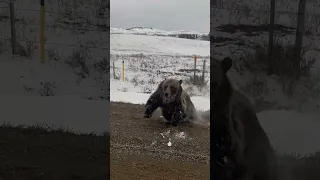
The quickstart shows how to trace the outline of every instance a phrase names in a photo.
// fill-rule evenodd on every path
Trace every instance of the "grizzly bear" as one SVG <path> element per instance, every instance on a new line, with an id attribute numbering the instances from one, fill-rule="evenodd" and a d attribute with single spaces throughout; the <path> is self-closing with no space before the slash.
<path id="1" fill-rule="evenodd" d="M 196 111 L 193 103 L 192 102 L 190 97 L 186 91 L 184 91 L 181 85 L 182 84 L 182 80 L 171 79 L 167 79 L 162 81 L 159 85 L 157 89 L 150 97 L 147 101 L 145 107 L 146 108 L 144 117 L 149 119 L 157 108 L 161 108 L 162 112 L 162 116 L 170 123 L 175 127 L 177 126 L 179 122 L 184 121 L 194 121 Z"/>
<path id="2" fill-rule="evenodd" d="M 210 81 L 211 96 L 210 100 L 211 104 L 210 123 L 211 135 L 210 139 L 213 144 L 212 147 L 216 147 L 212 158 L 216 162 L 211 162 L 214 169 L 213 175 L 220 179 L 232 179 L 236 180 L 240 179 L 257 180 L 273 180 L 277 178 L 276 168 L 277 168 L 276 156 L 274 151 L 265 132 L 261 126 L 256 115 L 254 108 L 249 99 L 238 91 L 234 89 L 227 75 L 227 73 L 232 66 L 232 59 L 227 57 L 220 61 L 216 59 L 211 59 L 211 77 Z"/>

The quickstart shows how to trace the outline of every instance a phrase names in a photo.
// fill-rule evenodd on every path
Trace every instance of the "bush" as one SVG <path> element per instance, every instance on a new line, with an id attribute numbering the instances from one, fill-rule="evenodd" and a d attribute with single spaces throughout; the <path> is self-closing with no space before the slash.
<path id="1" fill-rule="evenodd" d="M 187 82 L 188 84 L 192 84 L 196 86 L 201 87 L 206 86 L 208 82 L 204 80 L 205 79 L 201 76 L 199 75 L 193 76 L 195 75 L 189 75 L 189 78 Z"/>
<path id="2" fill-rule="evenodd" d="M 110 61 L 108 57 L 102 57 L 102 59 L 98 61 L 97 60 L 94 64 L 94 68 L 98 71 L 102 73 L 109 73 L 110 71 L 110 65 L 109 63 Z"/>
<path id="3" fill-rule="evenodd" d="M 73 50 L 72 55 L 64 62 L 73 68 L 81 67 L 81 71 L 77 74 L 81 77 L 84 78 L 89 75 L 90 71 L 90 61 L 92 58 L 91 54 L 91 50 L 89 48 L 85 48 L 81 47 L 82 48 L 75 49 Z"/>

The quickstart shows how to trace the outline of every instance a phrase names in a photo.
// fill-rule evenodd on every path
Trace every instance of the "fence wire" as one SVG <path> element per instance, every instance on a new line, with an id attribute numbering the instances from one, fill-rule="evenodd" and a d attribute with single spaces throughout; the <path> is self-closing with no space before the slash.
<path id="1" fill-rule="evenodd" d="M 222 10 L 238 12 L 240 11 L 245 12 L 256 12 L 267 13 L 271 13 L 271 10 L 269 9 L 249 9 L 233 8 L 217 6 L 211 6 L 211 11 L 213 10 L 217 11 Z M 279 11 L 275 10 L 274 14 L 281 14 L 296 15 L 296 16 L 304 14 L 304 15 L 309 16 L 316 16 L 320 17 L 320 13 L 313 12 L 309 12 L 305 11 L 304 13 L 299 13 L 298 10 L 296 12 L 288 11 Z M 320 47 L 318 48 L 312 48 L 302 47 L 302 49 L 307 50 L 315 51 L 319 51 L 320 53 Z M 320 67 L 310 67 L 313 69 L 320 69 Z M 296 27 L 293 28 L 296 29 Z"/>
<path id="2" fill-rule="evenodd" d="M 86 24 L 84 25 L 88 26 L 92 28 L 73 27 L 76 25 L 72 24 L 67 24 L 67 22 L 61 21 L 54 21 L 55 25 L 44 24 L 46 29 L 50 28 L 54 30 L 58 29 L 74 31 L 85 32 L 105 33 L 109 34 L 110 30 L 109 26 L 108 24 L 102 25 L 98 25 Z M 51 42 L 45 42 L 45 45 L 52 45 L 61 46 L 76 47 L 93 49 L 97 49 L 108 50 L 109 52 L 109 47 L 100 47 L 90 46 L 75 44 L 71 44 Z M 8 15 L 0 17 L 0 24 L 7 24 L 11 27 L 10 18 L 9 10 L 10 12 L 9 3 L 5 1 L 0 1 L 0 3 L 5 3 L 9 5 L 6 7 L 2 5 L 0 9 L 8 10 Z M 31 23 L 24 23 L 20 21 L 22 20 L 15 18 L 15 25 L 20 25 L 24 27 L 35 27 L 40 29 L 40 21 L 39 24 Z M 15 13 L 16 15 L 18 11 L 37 12 L 40 14 L 40 10 L 38 9 L 30 9 L 14 7 Z M 44 12 L 48 14 L 63 15 L 69 16 L 72 14 L 70 13 L 64 13 L 55 11 L 51 11 L 45 10 Z M 18 41 L 23 42 L 29 42 L 38 44 L 41 42 L 31 40 L 17 39 Z M 101 16 L 91 16 L 92 18 L 96 18 L 102 20 L 109 20 L 108 18 Z M 5 40 L 9 40 L 12 38 L 4 37 L 0 37 L 0 39 Z M 81 15 L 78 16 L 78 18 L 84 18 L 87 16 Z M 85 23 L 81 23 L 82 26 Z M 2 20 L 6 19 L 6 21 Z M 108 44 L 109 46 L 109 41 Z"/>
<path id="3" fill-rule="evenodd" d="M 233 11 L 241 11 L 248 12 L 248 11 L 255 12 L 259 12 L 268 13 L 272 12 L 270 10 L 262 9 L 245 9 L 231 8 L 215 6 L 211 6 L 212 9 L 217 9 Z M 309 12 L 301 13 L 289 11 L 275 11 L 275 13 L 284 14 L 290 14 L 297 15 L 301 14 L 310 15 L 320 15 L 320 13 Z"/>

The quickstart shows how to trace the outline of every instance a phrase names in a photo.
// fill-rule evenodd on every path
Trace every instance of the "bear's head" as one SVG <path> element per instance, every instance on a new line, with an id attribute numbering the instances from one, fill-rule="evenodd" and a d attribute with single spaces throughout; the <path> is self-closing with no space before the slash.
<path id="1" fill-rule="evenodd" d="M 166 79 L 160 84 L 162 92 L 161 91 L 162 96 L 162 100 L 164 104 L 168 104 L 176 101 L 179 100 L 180 97 L 182 93 L 182 88 L 181 83 L 182 85 L 182 80 L 170 79 Z"/>
<path id="2" fill-rule="evenodd" d="M 213 58 L 211 61 L 211 65 L 209 65 L 213 68 L 211 70 L 210 85 L 210 97 L 211 95 L 210 102 L 211 100 L 214 106 L 213 109 L 216 112 L 220 112 L 224 111 L 227 107 L 229 103 L 233 93 L 233 89 L 229 80 L 227 76 L 227 72 L 229 71 L 232 66 L 232 59 L 228 57 L 227 57 L 220 61 Z"/>

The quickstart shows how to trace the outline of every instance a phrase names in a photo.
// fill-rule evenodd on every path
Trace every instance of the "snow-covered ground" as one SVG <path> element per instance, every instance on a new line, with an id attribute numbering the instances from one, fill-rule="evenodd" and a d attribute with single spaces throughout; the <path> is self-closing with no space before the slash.
<path id="1" fill-rule="evenodd" d="M 150 94 L 139 93 L 129 92 L 123 92 L 111 91 L 110 97 L 110 101 L 113 102 L 123 102 L 135 104 L 145 104 L 150 96 Z M 210 110 L 210 99 L 204 97 L 198 96 L 194 96 L 190 98 L 193 102 L 197 110 L 202 111 L 206 111 Z"/>
<path id="2" fill-rule="evenodd" d="M 110 39 L 110 50 L 112 55 L 119 54 L 137 54 L 142 53 L 148 55 L 148 54 L 157 55 L 181 55 L 185 56 L 187 55 L 210 56 L 210 41 L 192 40 L 172 37 L 150 36 L 145 35 L 123 34 L 111 34 Z"/>
<path id="3" fill-rule="evenodd" d="M 272 111 L 266 111 L 258 113 L 258 117 L 262 126 L 265 130 L 273 145 L 276 151 L 281 154 L 285 154 L 284 153 L 293 155 L 294 154 L 308 155 L 310 153 L 314 153 L 320 150 L 320 144 L 317 138 L 320 137 L 320 118 L 320 112 L 310 113 L 302 113 L 290 111 L 280 110 L 276 111 L 274 110 Z"/>
<path id="4" fill-rule="evenodd" d="M 249 59 L 257 60 L 254 53 L 254 49 L 256 49 L 257 45 L 267 47 L 268 39 L 268 29 L 269 17 L 270 1 L 255 0 L 251 1 L 222 0 L 217 2 L 213 8 L 211 8 L 212 19 L 211 30 L 211 34 L 215 40 L 212 48 L 214 52 L 213 56 L 219 58 L 229 56 L 234 59 L 234 69 L 230 74 L 236 85 L 240 89 L 249 96 L 256 100 L 263 101 L 268 104 L 273 104 L 273 109 L 290 109 L 303 112 L 319 111 L 319 105 L 320 85 L 319 81 L 320 65 L 319 41 L 320 37 L 319 31 L 320 27 L 319 16 L 319 1 L 307 1 L 307 9 L 305 34 L 303 41 L 303 46 L 305 51 L 304 58 L 305 62 L 311 62 L 314 58 L 316 61 L 310 69 L 310 78 L 302 77 L 295 85 L 294 91 L 293 95 L 289 97 L 282 92 L 282 83 L 277 78 L 265 76 L 265 72 L 258 71 L 249 71 L 249 67 L 255 70 L 254 63 Z M 279 25 L 275 30 L 274 41 L 283 45 L 294 44 L 295 38 L 295 31 L 297 19 L 298 1 L 292 1 L 280 0 L 276 2 L 275 23 Z"/>
<path id="5" fill-rule="evenodd" d="M 209 36 L 209 32 L 199 32 L 182 30 L 176 31 L 168 31 L 157 29 L 145 27 L 135 27 L 127 29 L 111 27 L 110 30 L 110 34 L 131 34 L 140 35 L 157 36 L 181 37 L 183 37 L 183 35 L 192 35 L 194 36 L 193 39 L 199 39 L 209 41 L 208 34 Z"/>
<path id="6" fill-rule="evenodd" d="M 0 124 L 5 123 L 9 123 L 15 125 L 21 124 L 28 125 L 44 124 L 54 128 L 62 128 L 70 130 L 77 133 L 89 133 L 91 132 L 101 134 L 109 130 L 109 101 L 95 101 L 83 99 L 77 97 L 67 96 L 52 97 L 30 96 L 20 95 L 10 96 L 2 94 L 0 104 L 1 112 L 0 117 L 1 119 Z"/>
<path id="7" fill-rule="evenodd" d="M 320 99 L 319 62 L 319 30 L 320 26 L 319 17 L 319 1 L 307 1 L 306 29 L 303 42 L 303 46 L 306 51 L 304 58 L 307 62 L 313 59 L 317 60 L 310 71 L 310 77 L 302 77 L 295 85 L 293 95 L 284 94 L 282 87 L 283 83 L 275 76 L 268 77 L 264 71 L 252 69 L 248 70 L 257 60 L 254 51 L 257 45 L 267 47 L 268 39 L 268 27 L 270 12 L 270 1 L 254 0 L 247 1 L 227 0 L 215 1 L 214 7 L 211 7 L 211 21 L 212 21 L 210 33 L 215 41 L 212 47 L 213 52 L 212 56 L 218 58 L 229 56 L 234 60 L 234 68 L 228 75 L 234 83 L 234 86 L 251 98 L 255 105 L 262 112 L 258 113 L 259 120 L 266 131 L 278 153 L 289 153 L 305 155 L 305 153 L 311 153 L 319 150 L 320 144 L 315 138 L 319 137 L 320 121 L 320 112 L 319 105 Z M 279 25 L 276 29 L 274 35 L 274 41 L 283 45 L 294 44 L 298 8 L 299 1 L 276 0 L 276 6 L 275 23 Z"/>
<path id="8" fill-rule="evenodd" d="M 146 93 L 151 93 L 164 78 L 170 77 L 184 80 L 183 87 L 192 95 L 209 97 L 210 69 L 210 41 L 193 40 L 171 37 L 153 36 L 129 34 L 111 34 L 110 51 L 110 66 L 111 64 L 110 73 L 111 78 L 110 83 L 111 91 L 122 91 Z M 204 82 L 202 85 L 194 86 L 193 83 L 194 55 L 197 56 L 197 68 L 196 79 L 201 76 L 204 71 Z M 122 64 L 124 61 L 124 75 L 125 81 L 122 83 Z M 203 72 L 203 66 L 205 60 L 205 69 Z"/>
<path id="9" fill-rule="evenodd" d="M 15 125 L 21 124 L 30 125 L 36 123 L 52 125 L 59 128 L 61 126 L 78 132 L 87 133 L 94 131 L 100 133 L 109 130 L 109 104 L 108 100 L 109 92 L 109 67 L 107 62 L 109 42 L 105 37 L 109 35 L 108 24 L 109 12 L 105 3 L 99 0 L 81 1 L 66 0 L 58 1 L 46 1 L 46 7 L 45 50 L 46 60 L 44 64 L 39 63 L 39 34 L 40 26 L 39 10 L 40 6 L 38 2 L 30 0 L 24 1 L 14 1 L 17 43 L 16 54 L 12 55 L 10 40 L 11 38 L 9 4 L 4 1 L 0 2 L 0 80 L 1 84 L 0 93 L 0 106 L 2 110 L 0 114 L 0 124 L 6 122 Z"/>
<path id="10" fill-rule="evenodd" d="M 178 57 L 173 58 L 169 56 L 160 56 L 156 53 L 163 55 L 178 52 L 187 56 L 194 54 L 193 52 L 199 52 L 198 48 L 203 48 L 200 46 L 196 46 L 197 42 L 194 40 L 185 40 L 194 44 L 193 51 L 183 51 L 187 45 L 184 39 L 175 39 L 171 37 L 167 41 L 167 37 L 151 36 L 145 37 L 145 36 L 129 34 L 117 34 L 111 36 L 111 52 L 119 55 L 111 57 L 111 64 L 114 59 L 116 68 L 117 66 L 116 75 L 120 77 L 121 64 L 124 59 L 125 63 L 125 75 L 128 79 L 124 82 L 119 79 L 115 80 L 111 79 L 111 93 L 110 100 L 116 102 L 124 102 L 136 104 L 144 104 L 150 95 L 156 88 L 157 83 L 164 78 L 155 74 L 157 70 L 166 67 L 167 69 L 171 67 L 170 72 L 178 72 L 178 66 L 184 67 L 192 68 L 193 62 L 192 56 L 186 58 L 182 61 Z M 275 90 L 267 95 L 268 100 L 274 100 L 284 107 L 288 105 L 288 110 L 272 110 L 268 111 L 262 110 L 258 115 L 260 122 L 267 133 L 274 147 L 279 154 L 291 154 L 301 153 L 302 155 L 315 152 L 320 149 L 320 144 L 315 142 L 314 137 L 320 136 L 320 133 L 316 130 L 320 128 L 320 121 L 317 121 L 319 116 L 315 109 L 311 110 L 311 107 L 305 107 L 306 112 L 309 108 L 310 113 L 301 113 L 293 111 L 289 105 L 298 106 L 301 102 L 287 98 L 282 94 L 280 85 L 273 79 L 267 79 Z M 205 93 L 197 92 L 192 98 L 197 109 L 201 111 L 205 111 L 210 109 L 210 104 L 209 93 L 204 97 L 200 97 Z M 245 78 L 233 71 L 229 75 L 234 83 L 236 88 L 242 91 L 239 87 L 239 83 L 245 84 Z M 121 55 L 126 53 L 131 54 L 134 50 L 137 56 Z M 150 49 L 150 53 L 139 51 L 144 49 Z M 164 39 L 158 44 L 159 39 Z M 159 44 L 165 46 L 162 49 Z M 127 51 L 120 51 L 123 49 L 127 49 Z M 112 67 L 111 69 L 111 77 L 112 79 Z M 155 73 L 145 73 L 146 71 Z M 139 83 L 140 80 L 145 83 Z M 130 81 L 131 78 L 136 80 Z M 209 51 L 209 43 L 207 48 Z M 209 55 L 205 53 L 201 55 Z M 142 55 L 137 54 L 142 52 Z"/>
<path id="11" fill-rule="evenodd" d="M 205 32 L 188 31 L 184 30 L 172 31 L 167 31 L 159 29 L 143 27 L 136 27 L 128 29 L 112 27 L 110 29 L 110 33 L 113 34 L 143 34 L 152 36 L 157 35 L 164 35 L 162 36 L 171 35 L 175 35 L 184 33 L 187 34 L 191 34 L 206 35 L 210 32 Z"/>
<path id="12" fill-rule="evenodd" d="M 0 55 L 0 58 L 3 58 L 0 63 L 0 70 L 1 74 L 0 79 L 1 84 L 0 93 L 0 107 L 2 110 L 0 114 L 0 124 L 7 122 L 14 125 L 21 124 L 31 125 L 36 123 L 42 124 L 53 125 L 58 128 L 61 126 L 70 130 L 83 133 L 87 133 L 91 132 L 102 133 L 109 130 L 109 101 L 103 99 L 104 94 L 108 93 L 104 90 L 109 83 L 102 83 L 103 80 L 96 79 L 96 77 L 103 78 L 103 76 L 93 76 L 83 79 L 79 79 L 72 69 L 64 66 L 52 67 L 47 64 L 41 64 L 38 62 L 27 62 L 22 58 L 18 58 L 14 59 L 9 56 L 5 57 Z M 10 62 L 7 58 L 11 58 Z M 106 75 L 104 76 L 110 78 Z"/>
<path id="13" fill-rule="evenodd" d="M 189 32 L 183 31 L 169 32 L 148 28 L 136 28 L 129 30 L 118 28 L 111 28 L 110 57 L 110 73 L 105 61 L 109 55 L 108 47 L 109 43 L 104 37 L 109 34 L 107 22 L 108 12 L 101 1 L 74 1 L 62 0 L 57 3 L 46 3 L 46 20 L 47 24 L 46 33 L 46 64 L 39 64 L 39 12 L 29 10 L 39 10 L 39 5 L 33 1 L 16 1 L 16 24 L 18 55 L 11 56 L 10 33 L 9 7 L 7 3 L 0 2 L 1 7 L 8 7 L 0 9 L 1 22 L 0 35 L 0 80 L 1 84 L 0 93 L 2 95 L 0 105 L 4 112 L 0 114 L 1 122 L 26 123 L 33 123 L 38 122 L 58 125 L 65 125 L 77 131 L 103 131 L 109 119 L 108 110 L 109 82 L 110 80 L 111 101 L 123 101 L 142 104 L 150 94 L 165 77 L 173 77 L 184 80 L 183 86 L 191 95 L 197 109 L 202 110 L 208 110 L 210 90 L 209 86 L 210 80 L 210 45 L 209 41 L 171 37 L 170 35 L 182 33 L 202 35 L 206 33 Z M 308 79 L 302 79 L 300 83 L 308 84 L 297 88 L 295 96 L 288 97 L 282 93 L 280 83 L 273 77 L 268 77 L 246 71 L 242 72 L 232 70 L 229 75 L 236 88 L 245 93 L 257 104 L 262 102 L 262 111 L 258 115 L 261 122 L 278 152 L 299 152 L 303 153 L 316 151 L 319 147 L 314 138 L 319 136 L 319 103 L 316 83 L 310 84 Z M 218 26 L 234 24 L 264 24 L 268 19 L 268 13 L 253 11 L 240 11 L 221 9 L 212 10 L 215 29 L 212 33 L 220 41 L 215 43 L 213 49 L 216 57 L 230 56 L 238 60 L 236 57 L 254 45 L 266 41 L 266 32 L 247 32 L 242 29 L 234 32 Z M 306 54 L 307 58 L 319 58 L 318 48 L 319 30 L 318 15 L 311 13 L 318 12 L 318 1 L 309 1 L 307 7 L 309 12 L 307 26 L 310 33 L 304 40 L 304 45 L 311 49 Z M 258 0 L 249 2 L 245 1 L 229 1 L 223 0 L 219 3 L 228 9 L 268 9 L 269 2 Z M 206 60 L 205 83 L 201 86 L 194 86 L 191 79 L 194 63 L 193 54 L 198 56 L 197 62 L 198 76 L 202 75 L 204 59 Z M 281 13 L 277 13 L 275 22 L 290 26 L 295 26 L 295 16 Z M 277 0 L 277 11 L 291 11 L 296 12 L 297 2 Z M 289 33 L 281 37 L 285 33 L 276 31 L 276 36 L 281 38 L 285 44 L 293 41 L 294 33 L 289 27 Z M 121 82 L 121 72 L 122 60 L 125 65 L 125 81 Z M 81 43 L 89 48 L 79 47 Z M 314 68 L 314 76 L 318 68 Z M 274 109 L 269 112 L 264 109 Z M 50 97 L 43 96 L 50 93 Z M 313 92 L 314 96 L 309 95 Z M 309 89 L 304 87 L 308 85 Z"/>
<path id="14" fill-rule="evenodd" d="M 111 35 L 111 67 L 110 71 L 111 77 L 111 101 L 126 102 L 136 104 L 144 104 L 152 92 L 156 89 L 157 85 L 165 76 L 161 75 L 162 72 L 171 72 L 166 76 L 171 76 L 183 79 L 184 75 L 179 74 L 179 69 L 193 69 L 193 60 L 192 55 L 197 54 L 201 56 L 209 56 L 209 44 L 205 41 L 190 40 L 170 37 L 152 36 L 152 33 L 145 35 L 140 35 L 130 32 L 118 32 Z M 234 84 L 235 88 L 248 95 L 257 106 L 261 103 L 263 104 L 258 116 L 261 123 L 268 135 L 274 147 L 279 154 L 295 154 L 300 153 L 304 155 L 315 152 L 320 149 L 320 144 L 315 142 L 314 138 L 320 135 L 317 129 L 320 129 L 320 121 L 316 122 L 319 116 L 318 107 L 318 100 L 312 101 L 294 97 L 289 97 L 282 92 L 281 84 L 273 77 L 269 78 L 257 77 L 253 74 L 249 72 L 240 73 L 233 69 L 228 75 Z M 205 90 L 194 90 L 198 88 L 193 87 L 192 95 L 192 99 L 197 109 L 201 111 L 209 110 L 209 87 Z M 123 60 L 125 67 L 125 82 L 121 82 L 121 66 Z M 217 58 L 226 56 L 229 54 L 221 48 L 216 50 L 224 53 Z M 264 79 L 261 87 L 254 86 L 256 81 Z M 199 57 L 199 70 L 204 59 L 210 59 L 207 57 Z M 114 61 L 116 79 L 113 79 L 113 63 Z M 262 92 L 263 98 L 256 95 L 257 92 Z M 210 77 L 208 70 L 208 75 L 206 78 Z M 285 110 L 276 110 L 278 109 L 287 109 Z"/>

